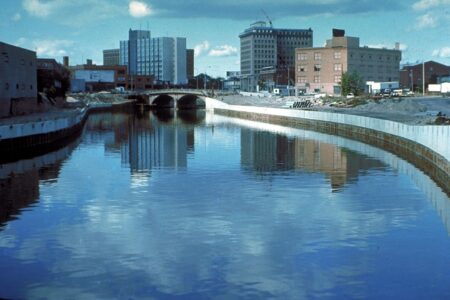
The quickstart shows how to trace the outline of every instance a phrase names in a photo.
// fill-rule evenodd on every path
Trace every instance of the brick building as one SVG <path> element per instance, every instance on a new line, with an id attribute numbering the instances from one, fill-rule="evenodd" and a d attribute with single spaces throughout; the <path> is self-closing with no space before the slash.
<path id="1" fill-rule="evenodd" d="M 358 37 L 345 37 L 345 31 L 334 29 L 332 39 L 327 41 L 325 47 L 305 48 L 300 48 L 296 49 L 296 66 L 295 73 L 297 90 L 298 89 L 308 92 L 319 92 L 331 95 L 341 95 L 341 89 L 340 84 L 343 73 L 347 72 L 351 73 L 355 72 L 362 78 L 364 82 L 370 81 L 385 82 L 399 81 L 399 66 L 401 58 L 401 52 L 397 43 L 395 49 L 386 49 L 370 48 L 366 46 L 360 48 L 360 42 Z M 363 85 L 360 89 L 364 89 Z"/>
<path id="2" fill-rule="evenodd" d="M 423 86 L 423 73 L 425 73 L 425 88 L 430 84 L 434 84 L 439 83 L 438 81 L 439 77 L 450 76 L 450 67 L 433 61 L 426 61 L 428 62 L 405 66 L 401 69 L 400 74 L 400 87 L 405 88 L 409 88 L 414 91 L 421 90 Z"/>

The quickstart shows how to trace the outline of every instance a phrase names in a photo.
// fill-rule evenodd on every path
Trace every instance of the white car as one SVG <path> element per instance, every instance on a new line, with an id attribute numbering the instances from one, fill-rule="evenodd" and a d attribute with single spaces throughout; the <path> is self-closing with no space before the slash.
<path id="1" fill-rule="evenodd" d="M 350 94 L 347 94 L 346 98 L 349 99 L 351 99 L 355 97 L 353 93 L 348 93 Z"/>

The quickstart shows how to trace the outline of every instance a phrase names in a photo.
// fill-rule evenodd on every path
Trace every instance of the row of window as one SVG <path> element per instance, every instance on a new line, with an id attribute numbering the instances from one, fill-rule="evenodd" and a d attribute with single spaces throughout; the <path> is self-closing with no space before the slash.
<path id="1" fill-rule="evenodd" d="M 308 69 L 306 65 L 301 65 L 297 67 L 298 72 L 307 72 L 307 68 Z M 334 71 L 342 71 L 342 64 L 334 64 Z M 315 64 L 314 67 L 314 71 L 321 71 L 321 64 Z"/>
<path id="2" fill-rule="evenodd" d="M 17 82 L 16 86 L 16 90 L 26 90 L 27 85 L 25 84 L 18 84 Z M 4 85 L 4 90 L 9 90 L 10 88 L 9 82 L 8 84 L 7 81 Z M 33 90 L 33 85 L 30 85 L 30 90 Z"/>
<path id="3" fill-rule="evenodd" d="M 298 83 L 307 83 L 307 77 L 305 76 L 299 76 L 297 80 Z M 334 75 L 334 82 L 336 83 L 340 83 L 341 81 L 342 76 L 340 75 Z M 313 82 L 316 83 L 320 83 L 321 81 L 321 77 L 317 75 L 313 77 Z"/>
<path id="4" fill-rule="evenodd" d="M 389 61 L 392 59 L 392 60 L 399 61 L 401 57 L 397 56 L 385 55 L 377 54 L 379 55 L 365 54 L 360 54 L 359 57 L 361 59 L 367 60 L 368 59 L 374 59 L 383 60 L 384 57 L 387 61 Z M 349 53 L 350 58 L 357 58 L 357 55 L 353 53 Z"/>

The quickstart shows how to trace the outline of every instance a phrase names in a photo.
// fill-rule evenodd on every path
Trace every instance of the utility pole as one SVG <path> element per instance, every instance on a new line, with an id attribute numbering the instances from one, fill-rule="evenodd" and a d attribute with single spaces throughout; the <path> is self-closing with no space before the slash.
<path id="1" fill-rule="evenodd" d="M 423 87 L 422 91 L 423 96 L 425 96 L 425 61 L 423 61 L 422 68 L 422 72 L 423 84 L 422 82 Z"/>

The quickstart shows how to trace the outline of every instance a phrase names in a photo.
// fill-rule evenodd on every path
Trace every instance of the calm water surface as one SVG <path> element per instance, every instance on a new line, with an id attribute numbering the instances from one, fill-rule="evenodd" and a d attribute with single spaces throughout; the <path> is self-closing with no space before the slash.
<path id="1" fill-rule="evenodd" d="M 408 163 L 384 151 L 356 142 L 316 133 L 230 119 L 198 113 L 184 113 L 175 117 L 169 113 L 152 114 L 141 117 L 124 114 L 103 114 L 91 116 L 82 137 L 58 151 L 37 158 L 0 165 L 0 298 L 19 299 L 345 299 L 353 298 L 390 299 L 450 299 L 450 206 L 448 197 L 428 178 Z"/>

